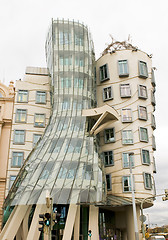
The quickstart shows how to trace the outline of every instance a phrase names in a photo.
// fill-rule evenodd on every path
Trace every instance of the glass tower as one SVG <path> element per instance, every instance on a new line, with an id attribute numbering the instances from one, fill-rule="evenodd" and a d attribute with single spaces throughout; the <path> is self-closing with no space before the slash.
<path id="1" fill-rule="evenodd" d="M 78 22 L 61 20 L 53 20 L 49 30 L 46 42 L 46 56 L 47 64 L 51 77 L 51 95 L 52 111 L 49 123 L 41 140 L 35 147 L 30 154 L 27 159 L 9 193 L 5 204 L 16 205 L 46 204 L 46 191 L 49 191 L 54 204 L 96 203 L 101 202 L 105 192 L 103 186 L 105 186 L 101 161 L 98 152 L 98 146 L 96 138 L 89 133 L 94 123 L 94 121 L 82 115 L 82 110 L 95 107 L 96 102 L 95 99 L 95 82 L 93 74 L 94 66 L 94 55 L 93 44 L 89 33 L 87 27 Z"/>

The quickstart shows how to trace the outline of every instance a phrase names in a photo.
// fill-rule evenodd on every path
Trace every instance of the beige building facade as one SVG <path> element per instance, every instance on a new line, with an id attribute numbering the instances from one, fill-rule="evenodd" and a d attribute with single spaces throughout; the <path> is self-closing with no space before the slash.
<path id="1" fill-rule="evenodd" d="M 2 207 L 4 200 L 5 196 L 6 178 L 8 162 L 8 156 L 10 140 L 10 137 L 12 125 L 13 108 L 14 102 L 14 86 L 12 81 L 11 81 L 8 87 L 1 83 L 0 84 L 0 228 L 1 230 L 2 223 L 3 211 Z"/>
<path id="2" fill-rule="evenodd" d="M 30 152 L 36 144 L 42 135 L 48 122 L 50 115 L 50 93 L 49 76 L 48 72 L 46 68 L 31 67 L 27 67 L 23 81 L 19 80 L 16 81 L 14 110 L 13 113 L 12 129 L 10 141 L 9 157 L 8 164 L 7 175 L 6 194 L 7 194 L 13 183 L 22 165 Z"/>

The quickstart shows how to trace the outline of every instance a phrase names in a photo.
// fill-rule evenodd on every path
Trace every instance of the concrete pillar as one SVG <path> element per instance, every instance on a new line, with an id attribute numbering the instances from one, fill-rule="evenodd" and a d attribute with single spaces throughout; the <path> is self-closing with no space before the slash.
<path id="1" fill-rule="evenodd" d="M 76 219 L 75 217 L 74 231 L 74 240 L 79 240 L 80 230 L 80 204 L 77 208 Z"/>
<path id="2" fill-rule="evenodd" d="M 28 240 L 32 239 L 30 240 L 38 240 L 40 235 L 40 231 L 38 230 L 39 226 L 39 214 L 42 214 L 46 212 L 47 208 L 47 206 L 45 205 L 36 205 L 35 211 L 33 217 L 30 227 L 28 234 L 26 239 Z"/>
<path id="3" fill-rule="evenodd" d="M 19 228 L 20 228 L 22 221 L 26 213 L 29 206 L 24 206 L 20 205 L 22 206 L 15 206 L 15 207 L 7 222 L 2 230 L 1 234 L 0 235 L 0 239 L 7 240 L 13 240 L 17 233 Z"/>
<path id="4" fill-rule="evenodd" d="M 99 233 L 98 222 L 99 212 L 99 208 L 92 205 L 90 205 L 89 212 L 89 223 L 88 230 L 91 230 L 92 232 L 92 237 L 91 239 L 99 239 Z M 88 240 L 90 240 L 90 237 L 88 235 Z"/>
<path id="5" fill-rule="evenodd" d="M 67 217 L 64 231 L 63 238 L 62 240 L 71 240 L 72 235 L 73 231 L 73 229 L 75 221 L 77 210 L 77 208 L 78 206 L 74 204 L 70 204 Z"/>

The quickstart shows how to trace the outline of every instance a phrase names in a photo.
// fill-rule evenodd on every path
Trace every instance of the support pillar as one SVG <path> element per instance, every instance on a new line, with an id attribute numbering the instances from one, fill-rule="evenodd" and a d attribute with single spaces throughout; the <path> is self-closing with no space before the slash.
<path id="1" fill-rule="evenodd" d="M 80 232 L 80 206 L 81 205 L 77 206 L 77 211 L 75 220 L 74 229 L 74 240 L 79 240 Z"/>
<path id="2" fill-rule="evenodd" d="M 74 204 L 70 204 L 67 217 L 64 231 L 63 238 L 62 240 L 71 240 L 73 231 L 73 226 L 74 228 L 75 221 L 77 210 L 77 208 L 78 206 Z"/>
<path id="3" fill-rule="evenodd" d="M 99 239 L 99 231 L 98 224 L 99 212 L 99 208 L 92 205 L 90 205 L 89 212 L 89 225 L 88 230 L 91 230 L 92 232 L 92 237 L 91 239 Z M 88 240 L 90 240 L 90 237 L 88 235 Z"/>

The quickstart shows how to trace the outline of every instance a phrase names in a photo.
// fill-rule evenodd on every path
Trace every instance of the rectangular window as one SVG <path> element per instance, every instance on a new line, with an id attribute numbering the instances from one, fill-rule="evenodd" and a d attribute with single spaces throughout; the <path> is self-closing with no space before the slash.
<path id="1" fill-rule="evenodd" d="M 113 99 L 112 91 L 112 87 L 111 86 L 109 87 L 103 88 L 103 100 L 106 101 L 112 99 Z"/>
<path id="2" fill-rule="evenodd" d="M 105 139 L 105 143 L 108 143 L 115 142 L 115 129 L 113 128 L 109 129 L 105 129 L 104 132 Z"/>
<path id="3" fill-rule="evenodd" d="M 114 165 L 114 162 L 113 151 L 106 151 L 108 152 L 103 152 L 103 154 L 104 162 L 105 166 L 109 166 Z"/>
<path id="4" fill-rule="evenodd" d="M 76 57 L 75 60 L 75 65 L 80 67 L 84 67 L 84 59 L 79 57 Z"/>
<path id="5" fill-rule="evenodd" d="M 36 103 L 38 103 L 45 104 L 46 102 L 46 92 L 44 91 L 45 92 L 41 91 L 37 91 L 36 94 Z"/>
<path id="6" fill-rule="evenodd" d="M 152 189 L 152 181 L 151 174 L 149 173 L 144 173 L 144 184 L 146 189 Z"/>
<path id="7" fill-rule="evenodd" d="M 154 131 L 156 128 L 156 124 L 155 117 L 151 112 L 151 126 Z"/>
<path id="8" fill-rule="evenodd" d="M 43 134 L 33 134 L 33 146 L 35 146 L 35 145 L 39 140 L 42 135 Z"/>
<path id="9" fill-rule="evenodd" d="M 83 78 L 74 78 L 74 87 L 79 88 L 83 88 L 83 84 L 84 84 Z"/>
<path id="10" fill-rule="evenodd" d="M 126 60 L 119 60 L 118 62 L 118 66 L 119 76 L 121 77 L 125 77 L 129 75 L 128 70 L 128 61 Z"/>
<path id="11" fill-rule="evenodd" d="M 130 97 L 131 97 L 131 91 L 130 84 L 121 84 L 120 87 L 120 94 L 121 98 Z"/>
<path id="12" fill-rule="evenodd" d="M 153 159 L 153 173 L 154 173 L 158 172 L 156 170 L 156 164 L 154 156 Z"/>
<path id="13" fill-rule="evenodd" d="M 138 113 L 139 119 L 143 120 L 147 120 L 147 108 L 144 106 L 138 106 Z"/>
<path id="14" fill-rule="evenodd" d="M 42 114 L 36 113 L 34 118 L 35 118 L 34 122 L 34 126 L 37 127 L 45 127 L 45 114 Z"/>
<path id="15" fill-rule="evenodd" d="M 83 46 L 84 44 L 84 37 L 83 32 L 76 32 L 74 37 L 75 39 L 75 45 L 79 46 Z"/>
<path id="16" fill-rule="evenodd" d="M 122 133 L 122 143 L 125 144 L 133 144 L 133 135 L 132 130 L 123 130 Z"/>
<path id="17" fill-rule="evenodd" d="M 155 87 L 156 85 L 154 71 L 153 67 L 151 70 L 152 70 L 151 81 L 152 86 Z"/>
<path id="18" fill-rule="evenodd" d="M 19 90 L 18 92 L 18 96 L 17 101 L 20 102 L 28 102 L 28 91 L 26 90 Z"/>
<path id="19" fill-rule="evenodd" d="M 111 182 L 111 174 L 106 174 L 106 185 L 107 183 L 106 187 L 107 185 L 107 190 L 111 190 L 112 189 Z"/>
<path id="20" fill-rule="evenodd" d="M 154 107 L 156 105 L 155 94 L 153 90 L 151 92 L 151 102 Z"/>
<path id="21" fill-rule="evenodd" d="M 147 128 L 141 127 L 139 128 L 140 134 L 140 141 L 144 142 L 148 142 L 148 132 Z"/>
<path id="22" fill-rule="evenodd" d="M 66 77 L 62 78 L 62 76 L 60 79 L 61 83 L 61 88 L 70 88 L 71 86 L 71 78 Z"/>
<path id="23" fill-rule="evenodd" d="M 11 167 L 21 167 L 21 166 L 23 162 L 24 152 L 12 152 L 12 156 Z"/>
<path id="24" fill-rule="evenodd" d="M 65 57 L 61 56 L 60 55 L 59 62 L 59 63 L 61 66 L 65 65 L 63 66 L 68 66 L 72 65 L 72 56 L 63 56 Z"/>
<path id="25" fill-rule="evenodd" d="M 129 168 L 130 167 L 129 163 L 129 159 L 130 160 L 133 168 L 134 166 L 134 155 L 129 153 L 130 152 L 124 152 L 123 154 L 122 152 L 122 156 L 123 166 L 125 168 Z"/>
<path id="26" fill-rule="evenodd" d="M 147 97 L 147 87 L 143 85 L 139 85 L 138 88 L 138 92 L 139 98 L 146 99 L 147 99 L 148 95 Z"/>
<path id="27" fill-rule="evenodd" d="M 123 192 L 131 192 L 132 191 L 131 180 L 130 176 L 123 176 L 122 181 L 123 179 Z"/>
<path id="28" fill-rule="evenodd" d="M 16 117 L 15 122 L 25 123 L 27 118 L 27 110 L 25 109 L 16 109 Z"/>
<path id="29" fill-rule="evenodd" d="M 101 82 L 109 79 L 108 66 L 107 64 L 104 65 L 99 68 L 100 78 L 100 80 Z"/>
<path id="30" fill-rule="evenodd" d="M 148 74 L 147 63 L 142 61 L 139 61 L 139 77 L 143 78 L 147 78 L 148 76 Z"/>
<path id="31" fill-rule="evenodd" d="M 16 176 L 12 175 L 10 176 L 9 185 L 9 190 L 11 188 L 16 178 Z"/>
<path id="32" fill-rule="evenodd" d="M 24 144 L 25 142 L 25 130 L 14 130 L 14 136 L 13 143 L 16 144 Z"/>
<path id="33" fill-rule="evenodd" d="M 125 108 L 127 109 L 122 109 L 122 122 L 132 122 L 132 110 L 129 108 Z"/>
<path id="34" fill-rule="evenodd" d="M 71 33 L 68 31 L 63 30 L 65 31 L 60 31 L 59 34 L 59 44 L 62 45 L 71 44 Z"/>
<path id="35" fill-rule="evenodd" d="M 155 137 L 152 133 L 152 148 L 155 152 L 156 148 L 156 146 Z"/>
<path id="36" fill-rule="evenodd" d="M 141 151 L 142 157 L 142 163 L 145 164 L 150 165 L 150 157 L 149 150 L 142 149 Z"/>

